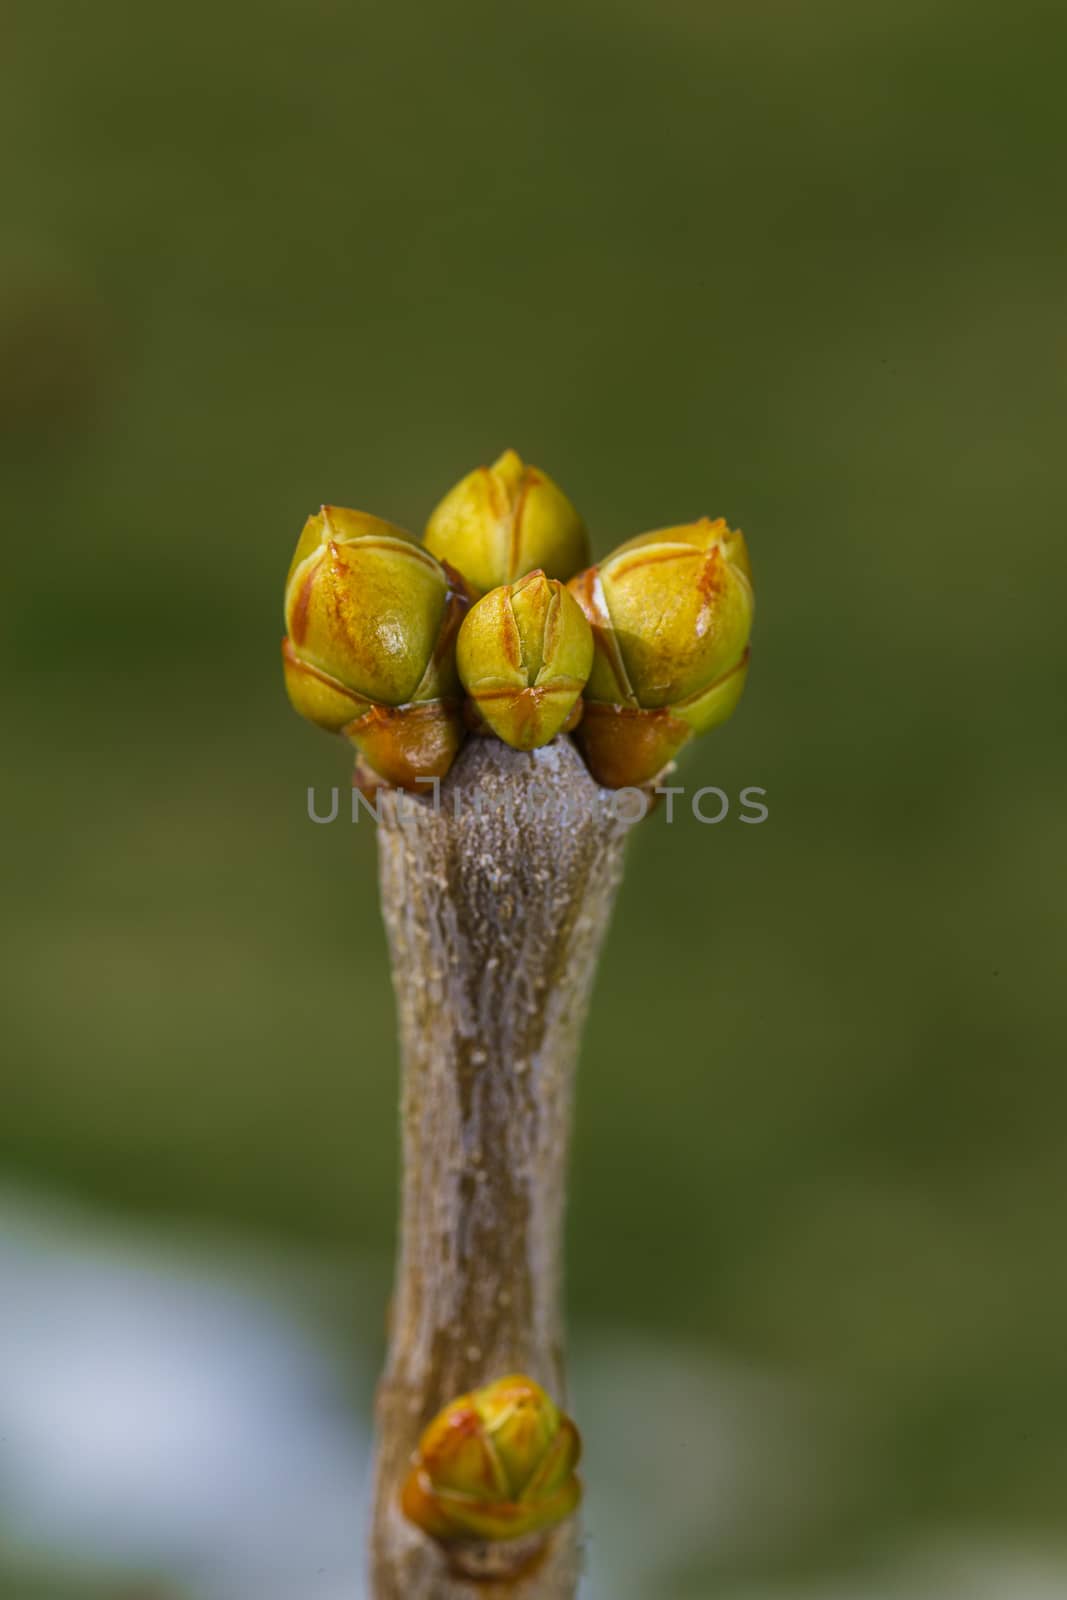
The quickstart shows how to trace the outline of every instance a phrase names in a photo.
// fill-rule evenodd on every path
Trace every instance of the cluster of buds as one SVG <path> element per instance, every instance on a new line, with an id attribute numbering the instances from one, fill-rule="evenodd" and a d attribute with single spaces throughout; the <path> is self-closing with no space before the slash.
<path id="1" fill-rule="evenodd" d="M 501 1542 L 544 1532 L 570 1516 L 580 1503 L 581 1485 L 574 1472 L 582 1449 L 578 1430 L 540 1386 L 527 1377 L 509 1376 L 451 1402 L 427 1427 L 420 1440 L 400 1498 L 404 1515 L 424 1532 L 446 1545 L 475 1541 Z"/>
<path id="2" fill-rule="evenodd" d="M 286 581 L 284 660 L 287 689 L 295 708 L 315 724 L 348 738 L 358 751 L 361 782 L 412 789 L 445 776 L 468 730 L 493 734 L 519 750 L 531 750 L 573 729 L 594 779 L 610 788 L 651 784 L 689 739 L 723 722 L 735 708 L 744 687 L 754 603 L 745 539 L 720 520 L 673 527 L 632 539 L 591 567 L 585 527 L 568 499 L 548 476 L 507 450 L 493 465 L 470 473 L 447 494 L 431 515 L 423 540 L 366 513 L 327 506 L 305 523 Z"/>

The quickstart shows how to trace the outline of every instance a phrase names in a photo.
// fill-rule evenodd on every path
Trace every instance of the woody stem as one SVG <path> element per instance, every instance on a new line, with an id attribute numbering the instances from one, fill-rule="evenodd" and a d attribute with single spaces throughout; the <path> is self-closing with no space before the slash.
<path id="1" fill-rule="evenodd" d="M 561 1304 L 562 1230 L 574 1067 L 599 952 L 621 875 L 626 830 L 566 737 L 532 753 L 516 752 L 491 737 L 470 738 L 441 788 L 440 803 L 392 796 L 379 829 L 380 885 L 398 1009 L 402 1078 L 403 1187 L 398 1260 L 387 1366 L 379 1389 L 376 1498 L 371 1539 L 372 1595 L 384 1600 L 573 1600 L 578 1582 L 577 1531 L 571 1522 L 531 1547 L 527 1541 L 449 1555 L 400 1516 L 398 1495 L 420 1432 L 441 1407 L 461 1394 L 509 1373 L 526 1373 L 562 1402 L 565 1382 Z"/>

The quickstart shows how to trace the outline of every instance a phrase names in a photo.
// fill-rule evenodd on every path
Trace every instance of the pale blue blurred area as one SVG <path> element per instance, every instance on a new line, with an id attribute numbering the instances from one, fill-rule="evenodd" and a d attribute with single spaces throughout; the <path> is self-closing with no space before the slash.
<path id="1" fill-rule="evenodd" d="M 365 1491 L 369 1436 L 349 1397 L 358 1352 L 340 1353 L 308 1309 L 306 1286 L 292 1268 L 224 1250 L 192 1256 L 167 1241 L 7 1198 L 0 1247 L 4 1311 L 0 1327 L 0 1427 L 3 1494 L 0 1527 L 13 1553 L 38 1566 L 65 1560 L 83 1570 L 149 1572 L 180 1580 L 198 1600 L 287 1600 L 351 1596 L 359 1561 L 359 1510 Z"/>
<path id="2" fill-rule="evenodd" d="M 0 1328 L 0 1593 L 15 1600 L 97 1600 L 363 1600 L 363 1530 L 368 1504 L 370 1363 L 375 1356 L 342 1336 L 339 1310 L 357 1278 L 349 1263 L 273 1256 L 238 1240 L 148 1231 L 9 1191 L 0 1202 L 0 1272 L 4 1308 Z M 712 1594 L 725 1600 L 1063 1600 L 1067 1567 L 1024 1551 L 982 1551 L 945 1535 L 852 1578 L 777 1586 L 697 1575 L 709 1556 L 722 1566 L 786 1558 L 803 1524 L 824 1521 L 847 1491 L 841 1481 L 846 1410 L 776 1374 L 710 1358 L 698 1349 L 577 1331 L 573 1406 L 588 1436 L 584 1600 L 679 1600 Z"/>

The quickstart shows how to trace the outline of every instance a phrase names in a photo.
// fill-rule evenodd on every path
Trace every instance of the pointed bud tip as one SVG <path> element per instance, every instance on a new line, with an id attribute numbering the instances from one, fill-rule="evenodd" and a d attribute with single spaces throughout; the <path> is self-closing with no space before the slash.
<path id="1" fill-rule="evenodd" d="M 519 453 L 509 446 L 493 461 L 489 470 L 496 472 L 508 477 L 521 476 L 527 469 L 526 465 Z"/>
<path id="2" fill-rule="evenodd" d="M 515 450 L 508 448 L 488 467 L 478 468 L 455 484 L 434 509 L 425 528 L 424 544 L 439 558 L 451 561 L 480 594 L 517 579 L 538 567 L 549 576 L 566 579 L 588 562 L 588 542 L 584 525 L 568 498 L 545 472 L 526 463 Z"/>

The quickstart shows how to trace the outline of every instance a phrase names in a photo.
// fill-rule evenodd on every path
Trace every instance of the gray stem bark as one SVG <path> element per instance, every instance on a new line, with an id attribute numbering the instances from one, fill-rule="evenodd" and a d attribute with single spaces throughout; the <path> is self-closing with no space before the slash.
<path id="1" fill-rule="evenodd" d="M 616 817 L 610 794 L 597 788 L 568 738 L 526 754 L 487 737 L 471 737 L 441 788 L 440 804 L 391 795 L 379 831 L 380 884 L 398 1011 L 402 1074 L 403 1195 L 388 1361 L 377 1398 L 378 1446 L 371 1552 L 373 1600 L 572 1600 L 578 1585 L 578 1539 L 573 1521 L 546 1538 L 449 1555 L 400 1516 L 397 1496 L 421 1430 L 443 1406 L 463 1393 L 512 1372 L 530 1375 L 563 1404 L 566 1386 L 561 1302 L 563 1217 L 574 1069 L 599 952 L 621 875 L 627 822 Z"/>

